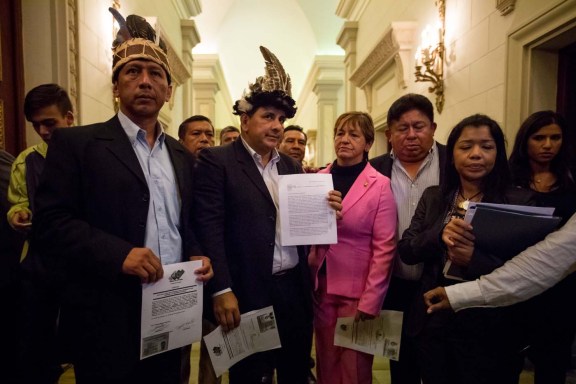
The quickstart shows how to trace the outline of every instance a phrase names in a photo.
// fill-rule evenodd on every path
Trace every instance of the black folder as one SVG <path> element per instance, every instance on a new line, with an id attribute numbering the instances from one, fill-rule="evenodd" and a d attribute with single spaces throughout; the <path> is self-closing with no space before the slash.
<path id="1" fill-rule="evenodd" d="M 496 255 L 501 255 L 504 261 L 514 256 L 540 241 L 559 226 L 561 218 L 556 216 L 536 214 L 528 212 L 523 212 L 523 206 L 499 205 L 495 204 L 485 205 L 479 204 L 474 207 L 475 212 L 471 222 L 475 239 L 475 246 L 489 253 Z M 464 280 L 465 268 L 454 265 L 448 261 L 444 269 L 444 275 L 448 278 L 460 280 Z"/>

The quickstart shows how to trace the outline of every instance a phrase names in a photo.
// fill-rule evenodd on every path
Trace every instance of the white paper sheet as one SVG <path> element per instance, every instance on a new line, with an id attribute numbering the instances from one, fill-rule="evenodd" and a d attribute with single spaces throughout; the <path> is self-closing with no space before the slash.
<path id="1" fill-rule="evenodd" d="M 392 360 L 398 361 L 401 338 L 401 333 L 403 317 L 403 312 L 386 310 L 382 310 L 379 317 L 369 320 L 355 322 L 353 317 L 338 318 L 335 332 L 334 345 L 348 348 L 370 354 L 375 355 L 383 356 Z"/>
<path id="2" fill-rule="evenodd" d="M 279 175 L 279 201 L 281 236 L 281 242 L 282 246 L 321 244 L 337 244 L 337 232 L 335 211 L 330 206 L 327 199 L 328 192 L 334 188 L 331 174 L 296 174 L 292 175 Z"/>
<path id="3" fill-rule="evenodd" d="M 203 283 L 196 280 L 194 270 L 202 266 L 202 260 L 163 265 L 164 277 L 160 280 L 151 284 L 144 284 L 142 290 L 141 343 L 141 359 L 200 341 L 201 338 Z"/>
<path id="4" fill-rule="evenodd" d="M 240 326 L 228 332 L 223 332 L 219 325 L 213 332 L 203 337 L 216 375 L 220 376 L 236 363 L 241 360 L 255 353 L 273 349 L 280 348 L 281 345 L 274 314 L 273 307 L 271 306 L 258 310 L 249 312 L 241 315 Z"/>

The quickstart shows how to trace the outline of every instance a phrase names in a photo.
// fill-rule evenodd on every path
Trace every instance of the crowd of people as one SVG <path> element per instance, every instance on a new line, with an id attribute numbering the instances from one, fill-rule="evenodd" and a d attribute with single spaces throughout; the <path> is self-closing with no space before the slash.
<path id="1" fill-rule="evenodd" d="M 164 278 L 163 265 L 189 260 L 202 260 L 196 279 L 204 283 L 203 336 L 219 326 L 227 333 L 240 325 L 240 314 L 272 305 L 282 347 L 250 356 L 230 367 L 229 383 L 328 384 L 371 384 L 373 355 L 334 345 L 335 322 L 342 316 L 364 321 L 379 316 L 382 309 L 404 312 L 399 360 L 389 362 L 392 384 L 517 383 L 526 357 L 534 363 L 536 384 L 561 384 L 565 379 L 576 329 L 576 309 L 566 301 L 576 290 L 576 235 L 576 190 L 567 123 L 553 110 L 532 113 L 519 129 L 508 161 L 504 133 L 496 120 L 479 113 L 463 118 L 450 130 L 446 146 L 435 141 L 434 105 L 424 96 L 410 93 L 399 98 L 388 108 L 386 136 L 390 146 L 388 154 L 368 159 L 377 132 L 369 113 L 352 111 L 340 114 L 333 127 L 334 162 L 316 169 L 305 164 L 308 137 L 303 127 L 283 125 L 297 113 L 289 78 L 275 54 L 260 46 L 267 68 L 232 107 L 240 126 L 222 128 L 216 147 L 214 125 L 207 116 L 194 115 L 180 123 L 177 140 L 166 133 L 157 116 L 173 90 L 166 48 L 143 18 L 131 14 L 128 24 L 142 27 L 122 29 L 113 45 L 112 90 L 119 103 L 119 112 L 106 122 L 71 128 L 75 118 L 67 93 L 56 84 L 39 85 L 26 94 L 24 114 L 43 141 L 13 158 L 2 152 L 3 207 L 9 226 L 21 236 L 4 237 L 9 229 L 2 225 L 2 255 L 11 253 L 18 280 L 6 282 L 18 296 L 19 317 L 6 326 L 18 327 L 18 368 L 9 383 L 57 384 L 64 363 L 72 363 L 77 384 L 126 383 L 187 384 L 191 374 L 189 345 L 140 360 L 141 286 Z M 332 175 L 334 188 L 325 199 L 337 219 L 338 243 L 290 246 L 282 244 L 278 182 L 281 175 L 317 172 Z M 562 218 L 560 229 L 517 256 L 493 247 L 488 249 L 475 245 L 474 228 L 463 220 L 470 202 L 552 206 Z M 198 371 L 199 384 L 218 384 L 203 343 Z M 462 283 L 442 274 L 447 261 L 463 268 L 467 283 Z M 311 359 L 314 339 L 316 360 Z"/>

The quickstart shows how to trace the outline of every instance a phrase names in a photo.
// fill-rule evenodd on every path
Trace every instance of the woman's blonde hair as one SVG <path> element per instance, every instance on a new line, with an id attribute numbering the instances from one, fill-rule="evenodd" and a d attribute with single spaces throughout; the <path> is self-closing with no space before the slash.
<path id="1" fill-rule="evenodd" d="M 334 129 L 334 136 L 335 138 L 338 129 L 344 125 L 349 124 L 358 127 L 362 132 L 367 143 L 370 144 L 374 142 L 375 134 L 375 130 L 373 121 L 371 117 L 368 113 L 356 111 L 348 112 L 341 114 L 336 121 Z"/>

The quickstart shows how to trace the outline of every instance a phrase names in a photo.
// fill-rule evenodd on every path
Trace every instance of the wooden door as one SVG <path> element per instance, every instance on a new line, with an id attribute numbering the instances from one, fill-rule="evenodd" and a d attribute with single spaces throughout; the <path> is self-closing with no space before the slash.
<path id="1" fill-rule="evenodd" d="M 571 144 L 573 149 L 576 150 L 576 42 L 561 49 L 558 52 L 559 57 L 558 76 L 557 82 L 558 86 L 557 101 L 557 112 L 561 114 L 566 118 L 569 129 L 569 135 L 567 139 Z M 576 167 L 575 163 L 571 164 Z M 576 156 L 574 160 L 576 163 Z"/>
<path id="2" fill-rule="evenodd" d="M 23 114 L 24 85 L 22 45 L 22 29 L 21 0 L 3 0 L 0 9 L 0 132 L 0 149 L 4 149 L 16 156 L 25 146 L 25 120 Z"/>

